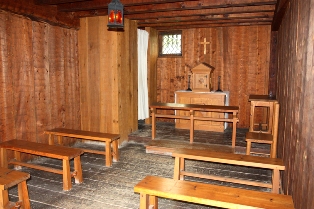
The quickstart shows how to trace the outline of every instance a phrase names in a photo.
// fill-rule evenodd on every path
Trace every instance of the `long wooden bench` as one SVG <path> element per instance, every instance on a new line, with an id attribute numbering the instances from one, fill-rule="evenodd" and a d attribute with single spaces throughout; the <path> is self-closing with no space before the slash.
<path id="1" fill-rule="evenodd" d="M 83 181 L 81 163 L 80 156 L 84 151 L 80 149 L 51 145 L 40 143 L 32 142 L 21 140 L 15 140 L 15 139 L 0 143 L 1 153 L 1 166 L 8 169 L 8 164 L 12 164 L 16 166 L 23 166 L 54 173 L 63 175 L 63 190 L 70 190 L 72 187 L 71 181 L 71 177 L 75 177 L 75 183 L 80 183 Z M 21 161 L 21 153 L 25 153 L 50 158 L 59 159 L 63 161 L 63 170 L 51 168 L 44 166 L 27 163 Z M 13 150 L 15 159 L 8 161 L 7 156 L 7 150 Z M 74 159 L 74 170 L 72 173 L 70 170 L 70 160 Z"/>
<path id="2" fill-rule="evenodd" d="M 179 180 L 179 179 L 183 180 L 185 176 L 189 176 L 208 179 L 213 179 L 211 180 L 230 182 L 239 184 L 243 184 L 260 187 L 271 188 L 273 193 L 279 193 L 280 185 L 280 170 L 286 170 L 282 160 L 277 158 L 269 158 L 254 156 L 245 155 L 222 152 L 217 152 L 205 150 L 199 150 L 187 149 L 183 148 L 181 149 L 177 149 L 172 152 L 172 156 L 175 157 L 174 179 Z M 249 180 L 217 176 L 213 175 L 202 174 L 189 172 L 185 170 L 185 159 L 203 161 L 217 163 L 228 164 L 242 166 L 254 167 L 272 170 L 272 184 L 268 183 L 260 182 Z"/>
<path id="3" fill-rule="evenodd" d="M 233 124 L 232 133 L 232 147 L 235 147 L 236 137 L 236 125 L 239 120 L 237 116 L 240 107 L 234 106 L 226 106 L 204 105 L 190 104 L 168 103 L 156 103 L 151 104 L 150 106 L 152 121 L 152 139 L 155 139 L 156 135 L 156 117 L 164 118 L 185 119 L 190 120 L 190 143 L 193 143 L 194 135 L 194 120 L 216 121 L 221 122 L 228 122 Z M 198 117 L 194 115 L 195 111 L 212 112 L 216 112 L 223 113 L 232 114 L 232 118 L 225 118 L 203 117 Z M 172 110 L 181 110 L 190 111 L 190 116 L 175 115 L 161 114 L 157 114 L 157 109 Z"/>
<path id="4" fill-rule="evenodd" d="M 94 150 L 88 149 L 83 149 L 84 151 L 85 152 L 103 155 L 105 156 L 106 164 L 107 168 L 108 167 L 112 166 L 112 162 L 115 161 L 119 161 L 118 142 L 120 136 L 119 134 L 115 134 L 89 131 L 77 130 L 61 128 L 54 128 L 56 129 L 48 130 L 44 131 L 44 133 L 49 135 L 49 144 L 53 145 L 54 143 L 54 135 L 58 137 L 58 142 L 61 146 L 63 143 L 63 137 L 67 137 L 78 138 L 86 140 L 105 142 L 106 146 L 105 147 L 105 151 Z M 112 144 L 112 149 L 111 147 Z"/>
<path id="5" fill-rule="evenodd" d="M 134 192 L 140 193 L 140 209 L 147 209 L 151 208 L 158 209 L 158 197 L 205 205 L 224 208 L 237 209 L 261 208 L 274 209 L 293 209 L 294 207 L 292 197 L 287 195 L 277 194 L 229 187 L 208 184 L 188 181 L 184 181 L 152 176 L 147 176 L 134 187 Z"/>

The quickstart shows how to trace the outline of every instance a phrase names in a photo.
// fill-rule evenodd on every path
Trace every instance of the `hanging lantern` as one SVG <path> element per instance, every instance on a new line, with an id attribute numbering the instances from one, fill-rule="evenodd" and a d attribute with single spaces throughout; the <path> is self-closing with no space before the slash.
<path id="1" fill-rule="evenodd" d="M 123 6 L 119 0 L 112 0 L 112 2 L 108 4 L 108 28 L 122 28 L 124 27 Z"/>

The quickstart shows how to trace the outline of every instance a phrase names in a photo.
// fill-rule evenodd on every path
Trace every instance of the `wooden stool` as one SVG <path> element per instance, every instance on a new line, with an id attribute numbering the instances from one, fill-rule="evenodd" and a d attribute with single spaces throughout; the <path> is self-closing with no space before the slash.
<path id="1" fill-rule="evenodd" d="M 21 208 L 26 209 L 30 209 L 30 204 L 26 180 L 30 178 L 30 174 L 23 172 L 12 170 L 5 168 L 0 167 L 0 186 L 1 190 L 0 197 L 0 209 L 9 208 L 16 208 L 20 206 Z M 16 185 L 18 185 L 18 191 L 19 201 L 15 203 L 9 201 L 8 190 L 11 187 Z"/>
<path id="2" fill-rule="evenodd" d="M 268 134 L 272 133 L 273 119 L 274 103 L 278 103 L 278 101 L 274 98 L 276 97 L 270 97 L 267 95 L 250 95 L 249 98 L 250 103 L 251 101 L 250 118 L 250 123 L 249 132 L 253 132 L 268 133 Z M 256 107 L 262 107 L 266 108 L 267 112 L 266 113 L 266 121 L 263 123 L 255 123 L 254 118 L 255 120 L 255 111 Z M 254 129 L 257 125 L 259 128 L 258 130 Z"/>
<path id="3" fill-rule="evenodd" d="M 274 109 L 272 120 L 272 132 L 270 133 L 264 133 L 258 132 L 260 133 L 252 132 L 247 132 L 246 135 L 246 140 L 247 144 L 246 151 L 246 155 L 250 155 L 252 153 L 259 154 L 263 154 L 254 152 L 251 151 L 251 143 L 255 143 L 270 144 L 271 148 L 270 150 L 270 154 L 265 154 L 268 155 L 272 158 L 276 158 L 277 154 L 276 155 L 277 147 L 278 128 L 279 118 L 279 103 L 273 103 L 274 105 L 273 109 Z"/>

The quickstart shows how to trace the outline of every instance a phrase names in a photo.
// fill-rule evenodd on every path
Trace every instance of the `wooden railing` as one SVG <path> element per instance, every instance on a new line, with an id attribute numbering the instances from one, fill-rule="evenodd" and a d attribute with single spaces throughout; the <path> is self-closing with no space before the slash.
<path id="1" fill-rule="evenodd" d="M 194 135 L 194 120 L 216 121 L 219 122 L 228 122 L 233 124 L 232 129 L 232 147 L 235 147 L 236 135 L 236 125 L 239 120 L 237 116 L 240 107 L 234 106 L 226 106 L 206 105 L 190 104 L 168 103 L 154 103 L 150 106 L 152 121 L 152 139 L 155 139 L 156 135 L 156 118 L 166 118 L 181 119 L 185 119 L 190 120 L 190 143 L 193 143 Z M 232 118 L 221 118 L 207 117 L 203 117 L 195 116 L 195 111 L 212 112 L 228 113 L 232 114 Z M 170 110 L 183 110 L 190 111 L 190 116 L 175 115 L 165 114 L 157 114 L 157 109 Z"/>

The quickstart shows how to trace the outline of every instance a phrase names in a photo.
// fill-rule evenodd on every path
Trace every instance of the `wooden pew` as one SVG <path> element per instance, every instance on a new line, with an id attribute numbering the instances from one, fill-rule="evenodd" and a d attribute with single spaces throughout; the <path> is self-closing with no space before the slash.
<path id="1" fill-rule="evenodd" d="M 239 120 L 237 116 L 239 109 L 239 107 L 235 106 L 226 106 L 204 105 L 190 104 L 168 103 L 157 103 L 157 102 L 150 105 L 152 121 L 152 139 L 155 139 L 156 135 L 156 118 L 159 117 L 163 118 L 186 119 L 190 119 L 190 143 L 193 143 L 194 133 L 194 120 L 203 120 L 224 122 L 228 122 L 233 124 L 232 137 L 232 147 L 235 147 L 236 137 L 236 125 Z M 232 118 L 224 118 L 202 117 L 197 117 L 194 115 L 195 111 L 211 112 L 230 113 L 232 114 Z M 173 115 L 163 114 L 157 114 L 157 109 L 170 110 L 183 110 L 190 111 L 190 116 Z"/>
<path id="2" fill-rule="evenodd" d="M 54 173 L 63 175 L 63 190 L 67 191 L 72 188 L 71 177 L 75 177 L 75 183 L 80 183 L 83 181 L 81 163 L 80 156 L 84 151 L 80 149 L 58 146 L 20 140 L 11 140 L 0 143 L 1 157 L 1 166 L 8 169 L 8 164 L 12 164 L 16 166 L 23 166 Z M 29 163 L 21 162 L 21 153 L 25 153 L 50 158 L 59 159 L 63 161 L 63 170 L 56 169 Z M 7 155 L 7 150 L 11 150 L 15 152 L 14 153 L 15 159 L 8 162 Z M 71 174 L 70 169 L 70 160 L 74 159 L 74 170 Z"/>
<path id="3" fill-rule="evenodd" d="M 158 209 L 158 197 L 205 205 L 217 207 L 235 209 L 263 208 L 272 209 L 294 209 L 293 201 L 291 196 L 250 190 L 214 185 L 202 183 L 187 181 L 176 180 L 153 176 L 147 176 L 134 187 L 134 192 L 140 193 L 140 209 L 147 209 L 151 208 Z"/>
<path id="4" fill-rule="evenodd" d="M 54 136 L 55 134 L 58 138 L 58 143 L 62 145 L 63 143 L 63 137 L 67 137 L 78 138 L 86 140 L 105 142 L 106 146 L 105 147 L 105 151 L 101 151 L 88 149 L 83 149 L 84 151 L 85 152 L 97 154 L 104 155 L 106 160 L 106 166 L 108 167 L 112 166 L 112 161 L 119 161 L 118 142 L 120 135 L 118 134 L 105 133 L 88 131 L 59 128 L 55 128 L 57 129 L 48 130 L 44 131 L 44 133 L 49 135 L 49 144 L 53 145 L 54 143 Z M 111 146 L 112 144 L 112 148 L 111 150 Z"/>
<path id="5" fill-rule="evenodd" d="M 217 152 L 205 150 L 200 150 L 190 149 L 180 148 L 182 149 L 177 149 L 172 152 L 172 156 L 175 157 L 174 179 L 179 180 L 179 179 L 183 180 L 185 176 L 191 176 L 195 177 L 215 180 L 235 183 L 268 188 L 271 188 L 273 193 L 279 193 L 280 185 L 280 170 L 286 170 L 282 160 L 277 158 L 269 158 L 253 156 L 237 154 L 222 152 Z M 185 171 L 185 159 L 196 160 L 217 163 L 228 164 L 242 166 L 254 167 L 272 170 L 272 184 L 267 183 L 241 179 L 232 178 L 215 176 L 216 175 L 208 175 L 196 173 Z"/>
<path id="6" fill-rule="evenodd" d="M 30 178 L 30 174 L 28 173 L 12 170 L 5 168 L 0 167 L 0 209 L 7 208 L 15 208 L 30 209 L 30 203 L 27 185 L 26 180 Z M 18 190 L 19 201 L 17 202 L 13 202 L 9 201 L 9 197 L 8 192 L 9 188 L 16 186 L 17 184 Z"/>

